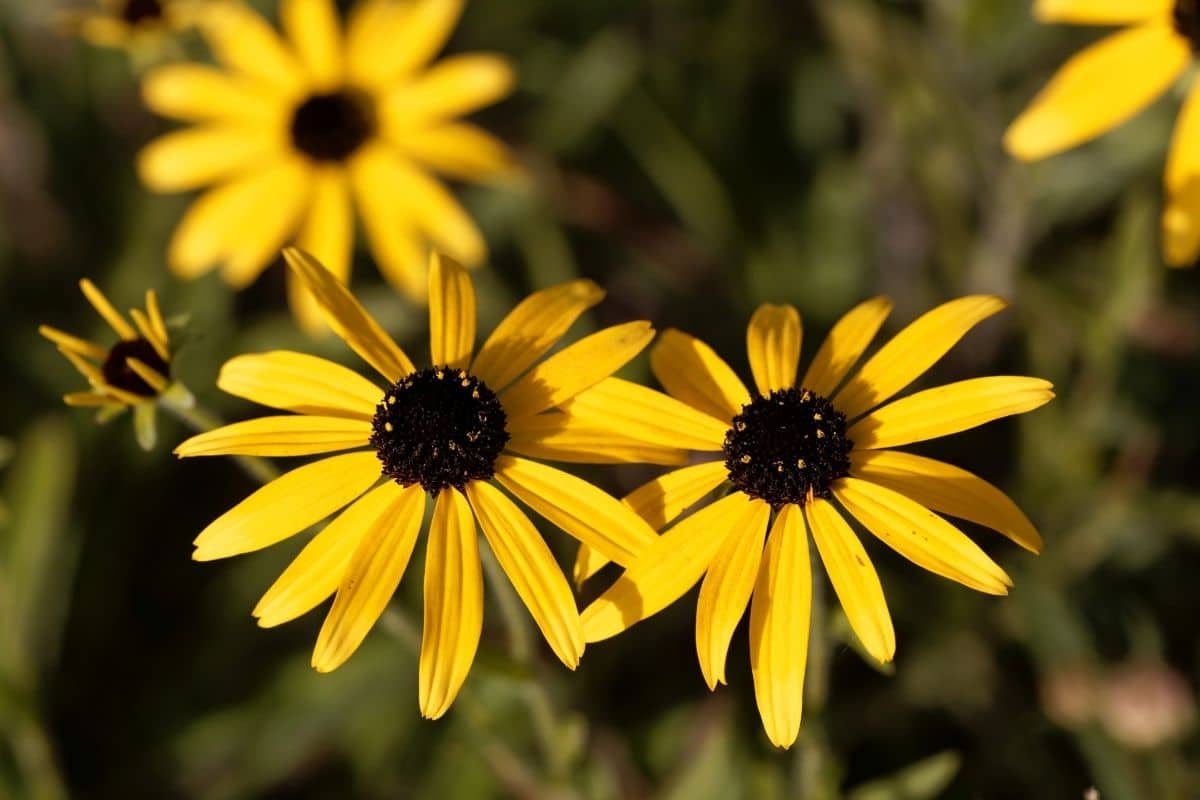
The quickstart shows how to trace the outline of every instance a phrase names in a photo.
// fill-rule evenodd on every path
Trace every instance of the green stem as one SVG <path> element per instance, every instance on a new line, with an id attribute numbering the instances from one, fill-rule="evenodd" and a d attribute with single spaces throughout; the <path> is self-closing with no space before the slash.
<path id="1" fill-rule="evenodd" d="M 226 423 L 217 415 L 199 406 L 183 407 L 173 404 L 163 403 L 159 405 L 166 409 L 196 433 L 205 433 L 222 426 Z M 252 478 L 261 483 L 266 484 L 279 477 L 280 473 L 271 463 L 261 458 L 245 456 L 234 456 L 234 461 Z"/>
<path id="2" fill-rule="evenodd" d="M 836 758 L 830 749 L 824 725 L 824 710 L 828 696 L 833 649 L 829 640 L 828 609 L 825 582 L 814 573 L 812 577 L 809 645 L 805 679 L 804 720 L 795 752 L 792 781 L 795 796 L 813 800 L 833 800 L 839 796 Z M 810 542 L 810 561 L 815 564 L 820 562 L 814 545 Z"/>

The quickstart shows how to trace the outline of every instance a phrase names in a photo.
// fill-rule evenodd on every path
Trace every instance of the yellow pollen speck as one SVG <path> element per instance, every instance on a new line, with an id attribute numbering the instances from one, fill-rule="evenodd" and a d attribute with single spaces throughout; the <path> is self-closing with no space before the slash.
<path id="1" fill-rule="evenodd" d="M 394 431 L 394 427 L 392 423 L 388 422 L 386 422 L 384 428 L 385 426 L 385 431 L 390 432 Z"/>
<path id="2" fill-rule="evenodd" d="M 469 378 L 464 377 L 462 380 L 460 385 L 465 388 L 471 385 L 471 382 Z"/>
<path id="3" fill-rule="evenodd" d="M 457 445 L 454 441 L 449 441 L 448 444 L 448 448 L 452 451 L 458 450 Z"/>
<path id="4" fill-rule="evenodd" d="M 825 432 L 821 429 L 817 429 L 816 432 L 816 437 L 819 439 L 823 439 L 825 436 Z"/>
<path id="5" fill-rule="evenodd" d="M 807 402 L 811 399 L 812 395 L 811 391 L 805 390 L 801 396 L 801 402 Z"/>
<path id="6" fill-rule="evenodd" d="M 745 430 L 746 426 L 744 421 L 739 420 L 735 424 L 735 429 L 740 432 Z"/>
<path id="7" fill-rule="evenodd" d="M 812 417 L 814 421 L 820 421 L 824 418 L 823 417 L 820 413 L 814 413 Z"/>
<path id="8" fill-rule="evenodd" d="M 474 389 L 472 393 L 472 398 L 475 399 L 479 399 L 480 395 L 478 389 Z"/>
<path id="9" fill-rule="evenodd" d="M 739 459 L 741 463 L 745 464 L 749 464 L 751 461 L 751 456 L 748 454 L 744 454 Z"/>
<path id="10" fill-rule="evenodd" d="M 439 369 L 435 371 L 435 375 L 436 379 L 440 380 L 444 379 L 445 374 L 444 370 Z"/>
<path id="11" fill-rule="evenodd" d="M 395 404 L 396 400 L 397 399 L 395 395 L 389 395 L 387 398 L 387 402 L 390 406 L 391 405 Z"/>
<path id="12" fill-rule="evenodd" d="M 799 469 L 803 469 L 806 467 L 806 463 L 804 459 L 799 459 L 797 462 L 797 466 Z"/>

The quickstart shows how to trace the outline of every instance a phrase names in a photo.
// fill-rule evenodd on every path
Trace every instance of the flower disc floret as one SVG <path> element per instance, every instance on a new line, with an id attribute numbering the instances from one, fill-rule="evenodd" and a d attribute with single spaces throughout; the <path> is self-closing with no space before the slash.
<path id="1" fill-rule="evenodd" d="M 491 479 L 495 463 L 509 439 L 505 412 L 494 392 L 480 379 L 460 369 L 443 366 L 435 366 L 410 374 L 394 384 L 377 407 L 372 424 L 371 441 L 383 466 L 383 473 L 405 487 L 419 482 L 426 491 L 435 494 L 450 486 L 462 491 L 470 481 Z"/>
<path id="2" fill-rule="evenodd" d="M 127 0 L 121 10 L 121 19 L 129 25 L 137 25 L 143 22 L 161 20 L 164 15 L 164 9 L 160 0 Z"/>
<path id="3" fill-rule="evenodd" d="M 730 480 L 735 487 L 751 497 L 762 499 L 776 509 L 788 504 L 803 505 L 814 497 L 829 499 L 832 482 L 849 474 L 852 443 L 846 436 L 846 418 L 824 397 L 805 389 L 788 388 L 771 392 L 768 396 L 757 396 L 734 418 L 725 438 L 723 448 Z"/>
<path id="4" fill-rule="evenodd" d="M 170 371 L 169 364 L 161 358 L 151 343 L 143 338 L 120 341 L 111 348 L 101 367 L 105 382 L 109 385 L 142 397 L 154 397 L 159 393 L 152 387 L 128 365 L 128 358 L 136 359 L 164 377 L 169 377 Z"/>
<path id="5" fill-rule="evenodd" d="M 1172 18 L 1176 31 L 1189 41 L 1193 52 L 1200 52 L 1200 4 L 1195 0 L 1176 0 L 1172 14 Z"/>
<path id="6" fill-rule="evenodd" d="M 374 133 L 375 117 L 370 98 L 354 89 L 311 95 L 295 108 L 290 129 L 293 144 L 301 152 L 316 161 L 339 162 L 344 161 L 361 147 Z"/>

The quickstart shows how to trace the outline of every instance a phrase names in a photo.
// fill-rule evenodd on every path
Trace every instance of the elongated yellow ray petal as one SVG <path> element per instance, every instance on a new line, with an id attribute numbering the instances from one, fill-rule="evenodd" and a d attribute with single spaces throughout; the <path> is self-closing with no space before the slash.
<path id="1" fill-rule="evenodd" d="M 521 169 L 510 149 L 495 136 L 474 125 L 467 123 L 444 123 L 430 129 L 396 131 L 390 141 L 404 155 L 441 174 L 464 181 L 476 182 L 519 178 Z"/>
<path id="2" fill-rule="evenodd" d="M 105 295 L 89 280 L 85 278 L 80 281 L 80 288 L 87 299 L 97 312 L 123 340 L 130 341 L 138 338 L 137 333 L 109 301 Z"/>
<path id="3" fill-rule="evenodd" d="M 462 12 L 463 0 L 420 0 L 410 3 L 397 3 L 392 0 L 366 0 L 356 4 L 351 14 L 347 37 L 348 73 L 351 81 L 357 85 L 383 87 L 401 77 L 425 66 L 445 44 Z"/>
<path id="4" fill-rule="evenodd" d="M 166 342 L 159 337 L 158 333 L 149 319 L 143 312 L 135 308 L 129 312 L 139 333 L 148 342 L 163 361 L 169 363 L 171 359 Z"/>
<path id="5" fill-rule="evenodd" d="M 367 446 L 371 433 L 371 423 L 358 419 L 302 415 L 265 417 L 232 424 L 190 438 L 176 448 L 175 453 L 181 457 L 223 455 L 294 456 L 317 454 Z"/>
<path id="6" fill-rule="evenodd" d="M 474 220 L 457 199 L 439 180 L 414 163 L 392 154 L 391 178 L 396 182 L 391 188 L 408 220 L 423 232 L 434 247 L 471 268 L 482 264 L 488 255 L 486 241 Z"/>
<path id="7" fill-rule="evenodd" d="M 1164 20 L 1168 18 L 1175 0 L 1035 0 L 1033 11 L 1035 17 L 1041 21 L 1096 25 L 1124 25 L 1157 19 Z"/>
<path id="8" fill-rule="evenodd" d="M 238 356 L 223 364 L 218 377 L 218 386 L 225 392 L 271 407 L 303 414 L 337 416 L 368 420 L 372 418 L 379 403 L 383 400 L 384 392 L 362 376 L 342 366 L 318 357 L 291 351 L 273 351 L 264 353 Z"/>
<path id="9" fill-rule="evenodd" d="M 280 21 L 298 58 L 307 74 L 312 89 L 319 91 L 329 91 L 337 88 L 341 80 L 344 59 L 341 50 L 341 31 L 336 9 L 332 0 L 284 0 L 280 6 Z"/>
<path id="10" fill-rule="evenodd" d="M 126 365 L 130 369 L 156 392 L 160 393 L 166 389 L 168 385 L 167 379 L 160 373 L 138 359 L 130 357 L 126 359 Z"/>
<path id="11" fill-rule="evenodd" d="M 880 296 L 863 302 L 846 313 L 832 328 L 808 368 L 800 384 L 820 396 L 831 397 L 844 377 L 857 362 L 869 345 L 893 308 L 890 299 Z"/>
<path id="12" fill-rule="evenodd" d="M 437 121 L 470 113 L 499 100 L 511 93 L 515 80 L 514 72 L 508 61 L 497 55 L 478 53 L 456 55 L 443 59 L 430 67 L 428 71 L 413 80 L 398 85 L 387 93 L 381 105 L 381 126 L 390 137 L 406 128 L 427 127 Z"/>
<path id="13" fill-rule="evenodd" d="M 282 130 L 285 114 L 290 110 L 284 98 L 256 81 L 203 64 L 186 63 L 162 66 L 151 71 L 142 81 L 142 96 L 148 108 L 161 115 L 187 121 L 225 120 L 247 122 L 258 125 L 275 123 Z"/>
<path id="14" fill-rule="evenodd" d="M 391 148 L 380 142 L 368 142 L 350 159 L 349 168 L 354 195 L 370 247 L 381 272 L 392 286 L 414 301 L 422 302 L 427 298 L 428 285 L 426 272 L 428 259 L 426 243 L 402 198 L 395 192 L 401 178 L 397 174 L 398 158 Z"/>
<path id="15" fill-rule="evenodd" d="M 303 69 L 274 29 L 256 12 L 242 3 L 220 3 L 211 5 L 205 14 L 200 17 L 201 30 L 218 60 L 235 71 L 268 84 L 276 91 L 290 97 L 298 97 L 304 91 L 307 83 Z"/>
<path id="16" fill-rule="evenodd" d="M 749 392 L 730 367 L 707 345 L 698 339 L 675 329 L 669 329 L 662 332 L 650 353 L 651 366 L 656 377 L 670 395 L 717 419 L 732 420 L 750 400 Z"/>
<path id="17" fill-rule="evenodd" d="M 619 378 L 608 378 L 560 405 L 561 410 L 574 420 L 596 428 L 606 428 L 630 438 L 663 447 L 713 452 L 721 450 L 728 424 L 697 410 L 685 403 L 662 393 Z"/>
<path id="18" fill-rule="evenodd" d="M 474 345 L 476 324 L 476 299 L 471 279 L 462 265 L 446 255 L 435 253 L 431 256 L 429 281 L 431 363 L 465 369 L 470 365 Z"/>
<path id="19" fill-rule="evenodd" d="M 800 317 L 796 309 L 789 305 L 762 304 L 753 314 L 747 330 L 747 351 L 752 372 L 759 394 L 767 397 L 772 391 L 792 388 L 795 383 L 802 338 L 802 330 Z"/>
<path id="20" fill-rule="evenodd" d="M 769 507 L 763 503 L 756 507 L 759 515 L 743 529 L 738 529 L 727 537 L 710 565 L 702 583 L 698 598 L 695 625 L 696 647 L 702 673 L 711 691 L 719 684 L 726 683 L 725 666 L 728 647 L 736 626 L 745 612 L 757 579 L 769 517 Z"/>
<path id="21" fill-rule="evenodd" d="M 312 198 L 304 220 L 295 239 L 296 246 L 322 263 L 343 284 L 349 283 L 354 239 L 354 217 L 349 182 L 345 170 L 340 166 L 320 166 L 314 170 Z M 324 318 L 320 306 L 295 273 L 288 272 L 289 303 L 294 315 L 304 329 L 317 334 L 325 330 Z"/>
<path id="22" fill-rule="evenodd" d="M 37 329 L 41 335 L 61 348 L 79 355 L 99 361 L 103 361 L 107 356 L 108 352 L 105 348 L 47 325 L 42 325 Z"/>
<path id="23" fill-rule="evenodd" d="M 137 156 L 137 172 L 143 183 L 155 192 L 177 192 L 193 190 L 239 173 L 290 146 L 280 133 L 257 127 L 223 123 L 172 131 L 157 138 L 144 147 Z"/>
<path id="24" fill-rule="evenodd" d="M 688 451 L 654 444 L 646 444 L 643 439 L 613 430 L 610 426 L 585 423 L 565 413 L 547 413 L 521 418 L 509 423 L 507 427 L 511 437 L 505 451 L 538 459 L 574 463 L 632 463 L 674 465 L 685 464 L 688 459 Z"/>

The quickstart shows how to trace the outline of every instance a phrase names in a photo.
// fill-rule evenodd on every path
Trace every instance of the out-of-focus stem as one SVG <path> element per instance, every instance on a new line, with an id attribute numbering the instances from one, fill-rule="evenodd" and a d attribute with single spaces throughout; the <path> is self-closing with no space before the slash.
<path id="1" fill-rule="evenodd" d="M 162 403 L 161 406 L 173 414 L 196 433 L 204 433 L 215 429 L 225 424 L 223 420 L 215 414 L 199 406 L 186 408 L 173 404 Z M 245 456 L 234 456 L 233 458 L 248 475 L 259 482 L 265 484 L 280 476 L 280 472 L 269 462 L 260 458 Z"/>

